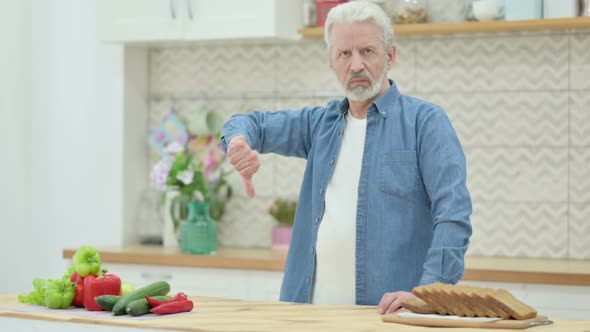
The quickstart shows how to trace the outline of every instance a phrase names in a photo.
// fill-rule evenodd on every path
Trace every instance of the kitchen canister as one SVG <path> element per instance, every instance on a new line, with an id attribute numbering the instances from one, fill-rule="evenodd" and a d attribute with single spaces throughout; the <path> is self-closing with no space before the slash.
<path id="1" fill-rule="evenodd" d="M 466 20 L 468 6 L 469 4 L 469 0 L 428 0 L 427 5 L 427 16 L 429 22 L 462 22 Z"/>
<path id="2" fill-rule="evenodd" d="M 579 0 L 544 0 L 543 7 L 543 18 L 561 18 L 574 17 L 578 16 L 579 12 Z"/>
<path id="3" fill-rule="evenodd" d="M 469 6 L 467 17 L 468 20 L 485 21 L 500 20 L 504 20 L 504 0 L 471 0 Z"/>
<path id="4" fill-rule="evenodd" d="M 391 16 L 392 20 L 395 24 L 402 24 L 423 23 L 427 21 L 427 7 L 426 0 L 392 0 L 387 3 L 388 12 Z"/>
<path id="5" fill-rule="evenodd" d="M 543 0 L 505 0 L 505 20 L 528 20 L 539 19 L 543 18 Z"/>

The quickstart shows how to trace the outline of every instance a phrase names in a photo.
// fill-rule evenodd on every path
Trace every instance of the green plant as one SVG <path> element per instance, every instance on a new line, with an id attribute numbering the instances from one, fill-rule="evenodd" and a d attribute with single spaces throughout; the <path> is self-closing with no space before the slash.
<path id="1" fill-rule="evenodd" d="M 280 225 L 287 227 L 292 227 L 294 220 L 297 206 L 297 202 L 293 200 L 277 199 L 273 203 L 269 210 L 269 212 Z"/>

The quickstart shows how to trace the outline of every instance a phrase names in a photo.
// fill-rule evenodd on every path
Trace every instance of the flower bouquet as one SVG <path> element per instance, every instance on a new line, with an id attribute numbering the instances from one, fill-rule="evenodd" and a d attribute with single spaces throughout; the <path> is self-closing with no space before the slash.
<path id="1" fill-rule="evenodd" d="M 187 144 L 183 146 L 177 142 L 170 142 L 165 149 L 167 154 L 154 165 L 150 175 L 152 183 L 157 189 L 163 192 L 162 203 L 170 202 L 163 213 L 171 215 L 174 232 L 178 237 L 180 223 L 188 217 L 189 203 L 194 200 L 200 200 L 208 203 L 210 207 L 210 215 L 213 220 L 219 221 L 224 214 L 227 201 L 232 197 L 232 190 L 226 179 L 228 173 L 221 167 L 224 155 L 218 145 L 214 135 L 191 138 Z"/>

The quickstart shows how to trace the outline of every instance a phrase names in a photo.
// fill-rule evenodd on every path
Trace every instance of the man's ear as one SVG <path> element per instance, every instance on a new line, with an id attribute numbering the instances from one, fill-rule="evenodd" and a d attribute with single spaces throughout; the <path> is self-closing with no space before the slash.
<path id="1" fill-rule="evenodd" d="M 394 63 L 395 63 L 396 53 L 396 48 L 397 47 L 393 46 L 392 47 L 387 53 L 387 57 L 388 59 L 387 64 L 387 68 L 390 69 L 392 68 Z"/>

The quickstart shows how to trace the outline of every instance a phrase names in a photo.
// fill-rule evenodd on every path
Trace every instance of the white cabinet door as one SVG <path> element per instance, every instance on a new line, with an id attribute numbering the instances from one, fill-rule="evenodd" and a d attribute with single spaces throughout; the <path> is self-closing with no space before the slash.
<path id="1" fill-rule="evenodd" d="M 167 41 L 190 40 L 234 39 L 243 38 L 298 38 L 297 29 L 302 25 L 302 0 L 193 0 L 97 0 L 98 16 L 99 38 L 104 41 L 127 42 Z"/>
<path id="2" fill-rule="evenodd" d="M 272 37 L 274 34 L 274 24 L 276 0 L 252 0 L 248 1 L 220 0 L 213 1 L 207 0 L 187 0 L 191 5 L 189 18 L 185 27 L 186 38 L 192 40 L 215 39 L 251 37 Z"/>
<path id="3" fill-rule="evenodd" d="M 180 40 L 184 38 L 183 25 L 187 15 L 186 4 L 187 0 L 97 0 L 99 38 L 104 41 L 149 41 L 172 40 Z"/>

